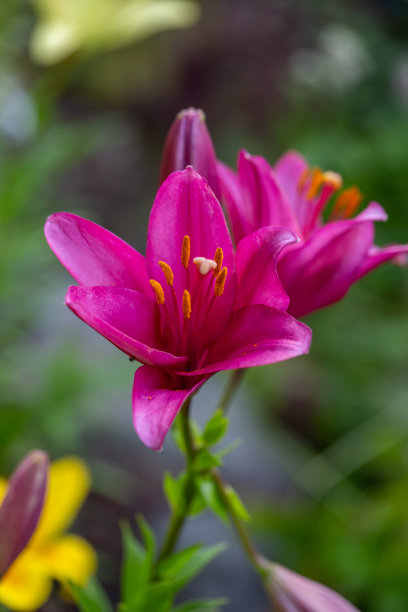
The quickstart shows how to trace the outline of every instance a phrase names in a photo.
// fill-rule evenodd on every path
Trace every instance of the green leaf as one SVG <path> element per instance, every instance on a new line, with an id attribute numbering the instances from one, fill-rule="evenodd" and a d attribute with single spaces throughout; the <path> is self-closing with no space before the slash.
<path id="1" fill-rule="evenodd" d="M 242 501 L 237 493 L 230 485 L 225 487 L 225 491 L 233 508 L 235 514 L 243 521 L 248 522 L 252 519 Z"/>
<path id="2" fill-rule="evenodd" d="M 125 608 L 126 612 L 170 612 L 174 597 L 175 589 L 174 584 L 168 582 L 160 581 L 148 585 L 144 591 L 136 594 L 134 597 Z"/>
<path id="3" fill-rule="evenodd" d="M 174 608 L 173 607 L 173 612 L 217 612 L 220 606 L 226 605 L 228 603 L 228 599 L 224 598 L 219 598 L 217 599 L 203 599 L 191 600 L 183 603 Z"/>
<path id="4" fill-rule="evenodd" d="M 240 439 L 236 439 L 224 448 L 216 452 L 216 456 L 220 459 L 222 459 L 242 444 L 242 440 Z"/>
<path id="5" fill-rule="evenodd" d="M 137 591 L 143 588 L 148 582 L 150 575 L 150 567 L 146 552 L 137 540 L 133 534 L 129 524 L 124 521 L 121 526 L 124 557 L 122 566 L 121 585 L 121 595 L 123 603 L 128 603 Z"/>
<path id="6" fill-rule="evenodd" d="M 179 569 L 176 571 L 172 571 L 171 567 L 167 569 L 166 577 L 171 580 L 176 593 L 180 590 L 187 584 L 199 573 L 217 556 L 227 548 L 226 544 L 222 542 L 212 546 L 206 547 L 196 547 L 195 550 L 189 549 L 190 552 L 183 558 L 179 564 Z"/>
<path id="7" fill-rule="evenodd" d="M 96 577 L 91 577 L 85 587 L 82 587 L 70 581 L 69 586 L 73 597 L 77 605 L 81 612 L 113 612 L 113 609 L 103 588 Z"/>
<path id="8" fill-rule="evenodd" d="M 225 524 L 229 525 L 228 511 L 219 493 L 217 488 L 212 479 L 211 476 L 202 476 L 196 478 L 196 483 L 202 497 L 206 504 Z"/>
<path id="9" fill-rule="evenodd" d="M 214 467 L 219 467 L 222 463 L 219 458 L 212 454 L 206 449 L 202 448 L 197 452 L 195 456 L 193 465 L 194 471 L 198 472 L 202 472 L 207 471 Z"/>
<path id="10" fill-rule="evenodd" d="M 205 445 L 210 446 L 215 444 L 222 439 L 227 430 L 229 422 L 227 416 L 226 418 L 221 410 L 217 410 L 212 416 L 206 425 L 202 435 L 203 441 Z"/>
<path id="11" fill-rule="evenodd" d="M 137 522 L 143 538 L 146 550 L 146 557 L 145 561 L 146 565 L 146 571 L 148 571 L 150 575 L 153 568 L 155 553 L 156 546 L 155 535 L 154 533 L 142 515 L 138 515 L 136 518 Z"/>
<path id="12" fill-rule="evenodd" d="M 170 508 L 174 511 L 181 511 L 184 496 L 183 495 L 180 486 L 180 479 L 174 479 L 170 472 L 166 471 L 164 474 L 163 485 L 164 491 Z"/>
<path id="13" fill-rule="evenodd" d="M 173 579 L 184 567 L 190 560 L 198 550 L 203 547 L 200 545 L 195 545 L 186 549 L 172 554 L 161 561 L 158 568 L 158 573 L 161 578 Z"/>

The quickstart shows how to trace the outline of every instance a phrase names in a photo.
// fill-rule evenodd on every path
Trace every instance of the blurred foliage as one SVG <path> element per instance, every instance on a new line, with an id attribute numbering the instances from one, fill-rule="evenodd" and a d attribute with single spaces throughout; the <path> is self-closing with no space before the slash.
<path id="1" fill-rule="evenodd" d="M 64 289 L 70 281 L 49 252 L 41 234 L 45 215 L 64 208 L 94 218 L 140 247 L 144 240 L 147 216 L 157 182 L 160 153 L 166 130 L 178 110 L 193 104 L 204 108 L 219 156 L 232 165 L 240 146 L 273 160 L 287 148 L 297 148 L 314 164 L 343 173 L 345 185 L 358 184 L 368 200 L 379 200 L 389 212 L 389 223 L 377 225 L 378 244 L 407 241 L 408 215 L 407 151 L 408 129 L 408 4 L 401 0 L 368 2 L 237 0 L 207 0 L 202 3 L 202 20 L 191 30 L 162 33 L 146 41 L 108 52 L 72 56 L 53 68 L 41 69 L 32 64 L 27 49 L 36 24 L 32 6 L 21 0 L 1 0 L 0 15 L 0 470 L 6 472 L 29 448 L 42 446 L 55 455 L 77 452 L 89 460 L 96 474 L 96 493 L 82 527 L 102 554 L 101 576 L 112 600 L 119 599 L 115 584 L 120 546 L 116 515 L 134 513 L 135 501 L 153 514 L 165 503 L 159 492 L 164 456 L 152 459 L 133 437 L 129 444 L 125 432 L 131 429 L 130 410 L 131 379 L 134 367 L 71 318 L 62 308 Z M 408 281 L 406 270 L 389 265 L 360 282 L 342 302 L 308 318 L 315 336 L 309 357 L 248 373 L 247 389 L 253 400 L 250 413 L 268 429 L 285 485 L 257 490 L 249 506 L 256 514 L 252 526 L 268 556 L 307 576 L 330 585 L 370 612 L 403 612 L 408 600 L 408 520 L 408 415 L 407 411 Z M 137 448 L 137 460 L 128 456 L 130 446 Z M 103 526 L 95 525 L 94 516 L 102 516 Z"/>

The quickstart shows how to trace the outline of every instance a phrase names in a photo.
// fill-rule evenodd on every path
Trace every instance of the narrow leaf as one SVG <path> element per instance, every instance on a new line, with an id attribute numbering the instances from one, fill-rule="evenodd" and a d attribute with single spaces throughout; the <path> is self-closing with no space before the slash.
<path id="1" fill-rule="evenodd" d="M 128 603 L 137 591 L 141 589 L 148 582 L 150 574 L 150 568 L 146 562 L 146 552 L 137 540 L 133 534 L 129 524 L 124 521 L 121 525 L 123 549 L 123 559 L 121 581 L 121 595 L 123 603 Z"/>
<path id="2" fill-rule="evenodd" d="M 174 608 L 172 612 L 218 612 L 220 606 L 226 605 L 228 603 L 228 599 L 224 598 L 220 598 L 216 599 L 203 599 L 191 600 L 181 604 Z"/>
<path id="3" fill-rule="evenodd" d="M 226 432 L 228 427 L 228 418 L 226 418 L 221 410 L 217 410 L 210 419 L 207 423 L 203 432 L 202 437 L 205 445 L 210 446 L 215 444 L 220 441 Z"/>
<path id="4" fill-rule="evenodd" d="M 91 577 L 85 587 L 82 587 L 72 582 L 69 582 L 70 591 L 77 605 L 81 612 L 113 612 L 113 609 L 103 588 L 96 577 Z"/>

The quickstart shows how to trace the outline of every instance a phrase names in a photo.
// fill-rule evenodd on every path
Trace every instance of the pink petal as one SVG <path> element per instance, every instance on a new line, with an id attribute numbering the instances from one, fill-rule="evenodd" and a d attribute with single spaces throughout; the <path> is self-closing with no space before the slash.
<path id="1" fill-rule="evenodd" d="M 293 206 L 298 196 L 298 187 L 299 181 L 304 172 L 308 169 L 308 165 L 305 159 L 300 154 L 295 151 L 288 151 L 278 160 L 275 166 L 275 170 L 277 178 L 287 197 L 291 205 Z"/>
<path id="2" fill-rule="evenodd" d="M 46 238 L 50 247 L 61 262 L 80 285 L 91 285 L 122 286 L 142 292 L 150 291 L 146 268 L 145 258 L 128 244 L 109 231 L 98 225 L 79 216 L 68 213 L 55 213 L 48 218 L 44 229 Z"/>
<path id="3" fill-rule="evenodd" d="M 364 261 L 355 273 L 354 282 L 356 281 L 377 267 L 391 260 L 398 264 L 400 263 L 405 264 L 408 256 L 408 245 L 392 245 L 382 248 L 377 247 L 374 245 L 369 250 Z"/>
<path id="4" fill-rule="evenodd" d="M 66 297 L 66 304 L 77 316 L 128 355 L 145 364 L 167 366 L 179 366 L 186 363 L 186 358 L 174 356 L 168 352 L 160 333 L 158 310 L 158 305 L 155 301 L 136 291 L 124 288 L 102 287 L 80 287 L 74 286 L 69 288 Z"/>
<path id="5" fill-rule="evenodd" d="M 218 162 L 218 174 L 222 188 L 222 196 L 224 205 L 226 209 L 236 245 L 245 236 L 256 229 L 253 224 L 251 210 L 244 201 L 241 184 L 237 174 L 230 168 L 221 162 Z"/>
<path id="6" fill-rule="evenodd" d="M 272 564 L 272 570 L 271 591 L 275 599 L 275 603 L 279 612 L 360 612 L 357 608 L 336 592 L 321 584 L 312 580 L 306 578 L 278 564 Z"/>
<path id="7" fill-rule="evenodd" d="M 133 407 L 133 418 L 135 430 L 144 444 L 154 450 L 160 450 L 162 446 L 167 433 L 186 399 L 198 390 L 208 377 L 202 377 L 197 383 L 197 379 L 186 380 L 178 376 L 179 382 L 189 383 L 188 388 L 177 388 L 177 376 L 175 379 L 168 375 L 163 369 L 149 366 L 142 366 L 135 373 L 132 399 Z"/>
<path id="8" fill-rule="evenodd" d="M 48 456 L 42 451 L 33 451 L 22 461 L 14 472 L 10 480 L 7 491 L 0 508 L 0 579 L 14 561 L 23 550 L 29 541 L 38 523 L 42 510 L 46 491 L 48 474 Z"/>
<path id="9" fill-rule="evenodd" d="M 154 202 L 149 223 L 146 258 L 150 277 L 163 284 L 164 278 L 162 270 L 159 265 L 160 260 L 170 265 L 174 273 L 174 288 L 179 306 L 179 317 L 182 324 L 181 306 L 183 291 L 188 288 L 192 298 L 193 315 L 202 298 L 200 290 L 203 286 L 203 279 L 192 262 L 195 257 L 202 257 L 213 259 L 217 248 L 221 247 L 224 255 L 223 266 L 227 267 L 228 271 L 224 292 L 217 300 L 217 307 L 212 309 L 207 319 L 205 342 L 209 342 L 218 335 L 225 326 L 230 315 L 235 294 L 236 280 L 233 247 L 222 209 L 206 181 L 191 168 L 172 173 L 161 186 Z M 190 237 L 191 245 L 190 262 L 188 270 L 183 267 L 181 257 L 183 239 L 186 234 Z M 164 285 L 166 299 L 171 303 L 172 297 L 169 288 Z M 209 282 L 209 275 L 204 282 Z"/>
<path id="10" fill-rule="evenodd" d="M 252 210 L 253 218 L 253 228 L 257 229 L 264 226 L 281 226 L 289 228 L 298 233 L 299 228 L 288 200 L 276 179 L 272 169 L 265 159 L 260 156 L 251 156 L 245 151 L 241 151 L 238 160 L 238 169 L 245 201 L 248 208 Z"/>
<path id="11" fill-rule="evenodd" d="M 332 303 L 342 298 L 346 293 L 356 277 L 357 272 L 365 260 L 373 241 L 374 233 L 374 227 L 371 219 L 379 217 L 380 211 L 377 205 L 371 205 L 356 218 L 329 223 L 315 231 L 306 241 L 300 243 L 284 252 L 278 264 L 278 273 L 284 287 L 290 298 L 290 305 L 288 311 L 294 316 L 298 318 L 312 311 Z"/>
<path id="12" fill-rule="evenodd" d="M 285 246 L 299 242 L 297 238 L 290 229 L 278 227 L 264 227 L 246 237 L 239 243 L 236 254 L 236 266 L 238 283 L 237 296 L 234 306 L 236 310 L 247 305 L 262 304 L 278 310 L 286 310 L 289 303 L 289 298 L 284 290 L 276 270 L 278 258 Z"/>
<path id="13" fill-rule="evenodd" d="M 235 313 L 230 324 L 223 335 L 214 343 L 205 359 L 205 363 L 198 369 L 190 373 L 183 372 L 187 375 L 201 375 L 223 370 L 242 368 L 269 364 L 285 360 L 308 352 L 311 340 L 311 329 L 285 313 L 276 311 L 262 305 L 244 307 Z"/>
<path id="14" fill-rule="evenodd" d="M 217 198 L 221 197 L 219 180 L 217 175 L 216 158 L 212 141 L 206 126 L 205 116 L 202 110 L 189 108 L 179 113 L 171 126 L 167 136 L 163 151 L 160 173 L 160 184 L 164 181 L 171 172 L 184 169 L 188 166 L 192 166 L 200 176 L 204 176 Z"/>

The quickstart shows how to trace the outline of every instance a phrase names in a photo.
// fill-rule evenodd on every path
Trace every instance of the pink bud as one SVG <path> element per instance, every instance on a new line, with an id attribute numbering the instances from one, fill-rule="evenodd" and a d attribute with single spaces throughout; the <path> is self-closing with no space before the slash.
<path id="1" fill-rule="evenodd" d="M 306 578 L 278 564 L 270 564 L 270 578 L 268 584 L 269 590 L 277 612 L 359 612 L 357 608 L 350 603 L 340 595 L 322 584 Z"/>
<path id="2" fill-rule="evenodd" d="M 220 198 L 221 192 L 217 172 L 215 152 L 212 141 L 206 126 L 205 116 L 202 110 L 189 108 L 179 113 L 171 126 L 166 139 L 163 151 L 160 173 L 160 184 L 171 173 L 178 170 L 183 170 L 188 166 L 192 166 L 196 171 L 207 180 L 216 197 Z"/>
<path id="3" fill-rule="evenodd" d="M 8 485 L 7 491 L 0 508 L 0 579 L 25 547 L 30 539 L 38 523 L 43 506 L 46 491 L 48 474 L 48 455 L 42 451 L 33 451 L 26 456 L 13 473 Z"/>

